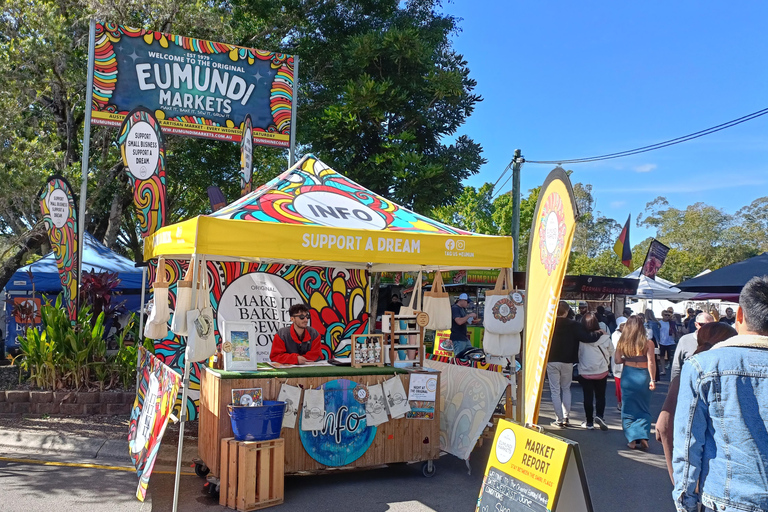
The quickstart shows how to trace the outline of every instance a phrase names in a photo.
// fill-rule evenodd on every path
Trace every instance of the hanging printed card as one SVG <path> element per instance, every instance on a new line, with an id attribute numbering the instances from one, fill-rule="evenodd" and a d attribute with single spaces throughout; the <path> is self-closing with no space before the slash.
<path id="1" fill-rule="evenodd" d="M 384 394 L 381 384 L 377 384 L 368 386 L 369 398 L 365 404 L 366 412 L 366 422 L 368 426 L 376 426 L 388 421 L 388 417 Z"/>
<path id="2" fill-rule="evenodd" d="M 396 376 L 383 382 L 383 388 L 389 413 L 392 418 L 395 418 L 401 416 L 410 411 L 410 407 L 407 398 L 405 390 L 399 377 Z"/>
<path id="3" fill-rule="evenodd" d="M 242 389 L 232 389 L 232 404 L 243 406 L 262 406 L 263 402 L 262 393 L 262 388 L 246 388 Z"/>
<path id="4" fill-rule="evenodd" d="M 438 377 L 436 373 L 411 373 L 409 381 L 409 386 L 408 401 L 435 401 Z"/>
<path id="5" fill-rule="evenodd" d="M 301 430 L 308 431 L 317 430 L 321 430 L 323 426 L 323 422 L 325 414 L 324 390 L 320 389 L 307 389 L 304 393 L 304 397 L 302 409 L 300 425 Z"/>
<path id="6" fill-rule="evenodd" d="M 284 384 L 281 387 L 277 400 L 285 402 L 286 404 L 282 426 L 284 428 L 295 428 L 296 419 L 301 397 L 301 388 Z"/>

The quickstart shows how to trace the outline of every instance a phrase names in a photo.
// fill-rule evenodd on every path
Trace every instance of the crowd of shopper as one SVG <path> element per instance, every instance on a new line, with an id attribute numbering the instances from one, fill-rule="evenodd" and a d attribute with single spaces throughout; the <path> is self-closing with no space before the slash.
<path id="1" fill-rule="evenodd" d="M 576 363 L 584 400 L 584 428 L 609 430 L 605 420 L 606 390 L 610 373 L 614 376 L 617 401 L 621 414 L 621 425 L 630 449 L 648 450 L 652 426 L 650 403 L 660 374 L 670 373 L 670 382 L 665 402 L 655 424 L 655 439 L 662 444 L 670 477 L 674 485 L 673 500 L 678 512 L 741 511 L 768 511 L 768 276 L 752 278 L 743 288 L 736 311 L 729 307 L 721 318 L 715 310 L 708 312 L 688 308 L 685 319 L 670 310 L 663 311 L 659 320 L 650 309 L 636 315 L 626 308 L 618 318 L 602 308 L 592 313 L 584 302 L 576 316 L 565 301 L 559 304 L 547 372 L 557 420 L 551 424 L 559 429 L 569 426 L 571 374 Z"/>

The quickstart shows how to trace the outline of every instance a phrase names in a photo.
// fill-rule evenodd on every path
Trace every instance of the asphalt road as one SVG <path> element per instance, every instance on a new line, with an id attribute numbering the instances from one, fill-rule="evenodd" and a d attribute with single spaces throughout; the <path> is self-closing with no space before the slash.
<path id="1" fill-rule="evenodd" d="M 285 503 L 270 509 L 279 512 L 311 510 L 315 512 L 347 510 L 384 511 L 469 511 L 475 508 L 490 447 L 488 443 L 474 451 L 470 463 L 473 472 L 469 476 L 464 462 L 448 454 L 438 461 L 436 475 L 429 479 L 422 477 L 420 465 L 397 465 L 381 469 L 317 476 L 287 477 L 285 484 Z M 0 460 L 0 480 L 3 489 L 0 507 L 3 512 L 54 511 L 58 512 L 105 511 L 170 511 L 172 507 L 174 476 L 159 472 L 173 468 L 157 468 L 151 478 L 149 494 L 143 505 L 135 497 L 137 481 L 134 473 L 106 469 L 61 467 Z M 579 442 L 595 511 L 628 510 L 642 512 L 672 512 L 671 487 L 660 444 L 652 440 L 649 453 L 628 450 L 620 425 L 620 420 L 610 380 L 606 420 L 611 428 L 607 432 L 579 429 L 550 429 L 553 433 Z M 179 511 L 187 512 L 228 510 L 203 492 L 203 480 L 195 476 L 182 476 Z M 581 388 L 574 382 L 573 393 L 572 423 L 578 424 L 584 419 Z M 546 425 L 554 418 L 546 384 L 539 423 Z M 666 392 L 666 383 L 662 383 L 654 394 L 652 412 L 657 416 Z M 53 456 L 26 455 L 36 459 L 55 460 Z M 1 454 L 4 458 L 17 456 L 12 454 Z"/>

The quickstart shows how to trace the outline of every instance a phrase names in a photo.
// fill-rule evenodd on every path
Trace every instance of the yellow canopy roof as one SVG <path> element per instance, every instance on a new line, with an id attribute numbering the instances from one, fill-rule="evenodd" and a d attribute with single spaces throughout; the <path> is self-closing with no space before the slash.
<path id="1" fill-rule="evenodd" d="M 457 229 L 417 214 L 379 196 L 334 171 L 311 155 L 307 155 L 288 171 L 251 193 L 209 216 L 201 216 L 162 228 L 145 240 L 144 259 L 159 257 L 187 259 L 196 254 L 214 260 L 235 260 L 358 268 L 369 268 L 374 271 L 402 271 L 422 268 L 431 269 L 498 268 L 512 266 L 513 250 L 511 238 L 482 235 Z"/>

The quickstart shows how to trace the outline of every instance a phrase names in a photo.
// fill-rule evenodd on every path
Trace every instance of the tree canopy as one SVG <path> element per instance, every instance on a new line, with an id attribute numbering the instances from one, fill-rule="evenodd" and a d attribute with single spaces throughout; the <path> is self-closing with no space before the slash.
<path id="1" fill-rule="evenodd" d="M 465 59 L 453 49 L 450 37 L 460 29 L 456 17 L 441 13 L 439 0 L 382 1 L 236 0 L 224 3 L 124 0 L 100 4 L 82 0 L 7 0 L 0 15 L 0 70 L 5 86 L 0 94 L 0 164 L 9 178 L 0 191 L 0 287 L 23 262 L 47 250 L 36 194 L 47 176 L 56 172 L 68 178 L 79 195 L 87 68 L 88 20 L 94 18 L 119 24 L 298 55 L 300 59 L 297 136 L 300 153 L 313 152 L 331 166 L 374 191 L 423 213 L 454 202 L 463 190 L 462 180 L 478 171 L 483 162 L 481 145 L 456 133 L 481 98 L 472 92 L 475 86 Z M 167 135 L 166 140 L 168 223 L 209 211 L 206 187 L 219 186 L 231 202 L 239 195 L 239 149 L 236 144 Z M 110 247 L 140 260 L 141 247 L 130 193 L 116 143 L 116 129 L 92 126 L 85 228 Z M 258 146 L 254 150 L 254 184 L 264 183 L 286 168 L 288 152 Z"/>

